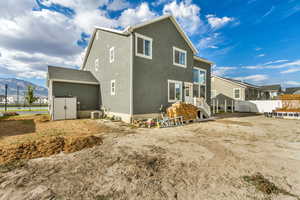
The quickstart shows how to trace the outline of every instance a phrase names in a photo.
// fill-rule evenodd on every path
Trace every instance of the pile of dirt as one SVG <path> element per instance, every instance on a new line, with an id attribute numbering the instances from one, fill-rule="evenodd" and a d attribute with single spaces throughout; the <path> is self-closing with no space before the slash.
<path id="1" fill-rule="evenodd" d="M 35 140 L 18 144 L 14 144 L 3 146 L 0 150 L 0 163 L 5 163 L 17 160 L 37 158 L 40 157 L 46 157 L 52 155 L 57 154 L 63 151 L 67 153 L 72 152 L 79 151 L 79 150 L 101 144 L 103 143 L 102 138 L 96 136 L 91 135 L 87 136 L 70 136 L 66 137 L 58 136 L 50 137 L 46 139 Z"/>
<path id="2" fill-rule="evenodd" d="M 170 118 L 174 118 L 177 117 L 182 116 L 184 120 L 193 120 L 197 118 L 198 112 L 198 108 L 195 106 L 191 104 L 189 104 L 182 102 L 179 102 L 172 104 L 172 106 L 167 109 L 167 113 Z"/>

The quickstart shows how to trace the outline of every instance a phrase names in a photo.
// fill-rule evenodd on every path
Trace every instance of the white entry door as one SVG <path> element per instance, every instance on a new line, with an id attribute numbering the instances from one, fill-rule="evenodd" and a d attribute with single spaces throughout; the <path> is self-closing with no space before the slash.
<path id="1" fill-rule="evenodd" d="M 193 84 L 188 82 L 185 82 L 184 85 L 184 99 L 186 103 L 194 104 L 193 103 Z"/>

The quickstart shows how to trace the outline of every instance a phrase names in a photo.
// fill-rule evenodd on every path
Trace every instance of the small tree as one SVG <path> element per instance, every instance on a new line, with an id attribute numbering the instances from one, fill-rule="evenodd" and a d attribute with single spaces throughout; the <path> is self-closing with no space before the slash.
<path id="1" fill-rule="evenodd" d="M 34 97 L 34 92 L 35 88 L 33 86 L 29 85 L 27 88 L 27 93 L 25 98 L 28 103 L 31 111 L 31 107 L 32 103 L 33 103 L 39 98 L 35 96 Z"/>

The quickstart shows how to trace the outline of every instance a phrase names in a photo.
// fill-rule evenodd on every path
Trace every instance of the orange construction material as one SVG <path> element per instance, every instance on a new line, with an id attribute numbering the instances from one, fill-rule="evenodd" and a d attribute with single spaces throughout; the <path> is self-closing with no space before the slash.
<path id="1" fill-rule="evenodd" d="M 182 116 L 183 118 L 183 120 L 192 120 L 197 119 L 198 115 L 198 108 L 195 106 L 191 104 L 189 104 L 182 102 L 173 103 L 171 107 L 167 108 L 167 114 L 169 118 L 173 118 Z"/>
<path id="2" fill-rule="evenodd" d="M 281 101 L 282 99 L 282 108 L 275 110 L 278 112 L 300 112 L 300 95 L 281 95 L 280 98 Z"/>

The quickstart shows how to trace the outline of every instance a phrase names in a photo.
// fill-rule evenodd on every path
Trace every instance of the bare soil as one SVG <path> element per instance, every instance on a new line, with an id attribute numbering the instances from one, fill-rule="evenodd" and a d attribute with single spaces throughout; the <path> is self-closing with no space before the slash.
<path id="1" fill-rule="evenodd" d="M 236 199 L 265 200 L 269 199 L 287 200 L 300 199 L 300 121 L 264 118 L 263 116 L 253 116 L 233 117 L 227 116 L 225 118 L 203 123 L 195 123 L 180 127 L 157 129 L 134 129 L 121 123 L 97 121 L 99 127 L 105 126 L 114 131 L 101 134 L 103 138 L 103 144 L 69 154 L 62 153 L 46 158 L 39 158 L 26 161 L 14 162 L 0 166 L 0 199 L 94 199 L 98 200 L 119 199 L 180 199 L 184 200 L 195 199 L 222 199 L 229 200 Z"/>

